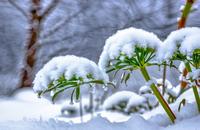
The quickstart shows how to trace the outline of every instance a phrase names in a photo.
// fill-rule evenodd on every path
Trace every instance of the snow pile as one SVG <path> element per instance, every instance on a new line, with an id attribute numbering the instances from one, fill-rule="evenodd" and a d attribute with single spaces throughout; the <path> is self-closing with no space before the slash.
<path id="1" fill-rule="evenodd" d="M 78 57 L 73 55 L 65 55 L 67 56 L 62 56 L 56 57 L 51 60 L 46 64 L 44 66 L 41 70 L 37 73 L 33 83 L 34 85 L 33 89 L 35 90 L 33 91 L 39 92 L 45 90 L 52 81 L 56 81 L 60 76 L 64 75 L 66 79 L 70 79 L 74 76 L 80 77 L 83 78 L 84 81 L 87 81 L 87 75 L 90 74 L 91 74 L 94 79 L 98 80 L 102 80 L 106 82 L 108 81 L 108 77 L 106 73 L 102 72 L 94 62 L 82 57 Z"/>
<path id="2" fill-rule="evenodd" d="M 126 29 L 117 31 L 118 32 L 107 39 L 102 53 L 99 60 L 99 65 L 102 70 L 105 70 L 110 60 L 112 60 L 116 58 L 121 54 L 119 53 L 123 53 L 130 57 L 133 55 L 134 50 L 135 46 L 146 47 L 148 47 L 156 49 L 160 46 L 162 42 L 160 40 L 154 33 L 148 32 L 141 29 L 137 29 L 132 27 Z M 121 60 L 123 60 L 122 58 Z"/>
<path id="3" fill-rule="evenodd" d="M 161 46 L 158 51 L 158 59 L 161 60 L 165 60 L 171 58 L 176 51 L 179 50 L 180 50 L 180 52 L 184 54 L 189 55 L 193 52 L 194 49 L 200 48 L 200 45 L 198 41 L 200 40 L 199 33 L 200 35 L 200 28 L 196 27 L 189 27 L 181 29 L 171 32 L 167 38 Z"/>

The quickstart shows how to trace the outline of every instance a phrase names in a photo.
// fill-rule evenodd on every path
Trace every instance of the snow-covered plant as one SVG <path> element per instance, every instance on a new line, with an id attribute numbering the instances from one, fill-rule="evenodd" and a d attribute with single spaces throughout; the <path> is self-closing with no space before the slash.
<path id="1" fill-rule="evenodd" d="M 118 92 L 112 95 L 106 99 L 103 105 L 104 110 L 112 111 L 116 111 L 121 112 L 125 114 L 138 113 L 142 113 L 147 110 L 148 110 L 147 103 L 147 102 L 146 98 L 137 94 L 133 92 L 127 91 L 120 91 L 122 92 Z"/>
<path id="2" fill-rule="evenodd" d="M 164 43 L 159 50 L 158 57 L 161 60 L 170 62 L 170 64 L 173 64 L 174 61 L 177 60 L 184 62 L 186 68 L 190 75 L 198 75 L 196 76 L 191 76 L 189 77 L 189 81 L 192 82 L 191 86 L 192 86 L 195 97 L 199 111 L 200 113 L 200 98 L 198 93 L 196 81 L 197 81 L 200 75 L 197 74 L 200 68 L 200 43 L 199 45 L 200 37 L 200 28 L 194 27 L 188 27 L 178 30 L 177 30 L 171 33 L 164 42 Z M 195 68 L 193 71 L 191 67 Z"/>
<path id="3" fill-rule="evenodd" d="M 61 111 L 62 115 L 63 115 L 66 116 L 64 115 L 71 116 L 78 115 L 79 111 L 78 113 L 79 109 L 79 104 L 75 103 L 77 104 L 64 104 L 66 105 L 62 106 Z"/>
<path id="4" fill-rule="evenodd" d="M 99 84 L 105 86 L 109 85 L 108 79 L 109 81 L 107 74 L 100 70 L 96 64 L 94 62 L 82 57 L 79 57 L 71 55 L 67 55 L 65 56 L 59 56 L 54 58 L 44 65 L 44 67 L 37 73 L 33 83 L 34 84 L 33 88 L 35 92 L 36 92 L 40 95 L 38 96 L 44 95 L 44 94 L 52 97 L 52 99 L 53 103 L 55 99 L 60 93 L 64 93 L 68 90 L 71 89 L 71 102 L 73 102 L 75 96 L 76 100 L 78 100 L 80 96 L 82 87 L 95 87 L 95 85 Z"/>
<path id="5" fill-rule="evenodd" d="M 156 79 L 157 83 L 157 85 L 160 89 L 161 93 L 163 93 L 165 99 L 167 99 L 168 103 L 173 103 L 176 99 L 177 98 L 180 91 L 180 88 L 178 87 L 174 87 L 169 80 L 166 79 L 165 82 L 164 88 L 163 85 L 163 79 Z"/>
<path id="6" fill-rule="evenodd" d="M 148 110 L 149 110 L 148 105 L 147 99 L 144 97 L 135 93 L 132 94 L 134 94 L 129 100 L 126 107 L 125 112 L 128 114 L 134 113 L 137 112 L 137 113 L 141 113 L 141 114 Z"/>
<path id="7" fill-rule="evenodd" d="M 133 92 L 127 91 L 120 91 L 122 92 L 118 92 L 112 95 L 105 100 L 103 104 L 103 109 L 106 110 L 116 111 L 123 112 L 125 113 L 125 109 L 129 100 L 133 95 Z"/>
<path id="8" fill-rule="evenodd" d="M 140 29 L 132 28 L 133 27 L 118 31 L 117 33 L 107 39 L 102 53 L 100 57 L 99 64 L 100 68 L 108 73 L 109 72 L 114 71 L 116 72 L 120 70 L 124 70 L 126 72 L 122 77 L 122 81 L 126 82 L 129 78 L 132 71 L 138 69 L 140 70 L 143 76 L 148 83 L 149 83 L 152 90 L 155 95 L 165 110 L 172 122 L 174 122 L 175 118 L 176 118 L 167 103 L 162 96 L 148 73 L 146 69 L 147 66 L 155 65 L 155 57 L 157 49 L 160 48 L 160 47 L 162 43 L 156 35 L 152 33 Z"/>
<path id="9" fill-rule="evenodd" d="M 163 79 L 156 79 L 156 85 L 158 88 L 158 89 L 162 94 L 167 101 L 169 103 L 173 103 L 175 101 L 179 94 L 180 88 L 181 87 L 175 87 L 171 85 L 173 84 L 169 83 L 171 82 L 167 80 L 166 79 L 165 84 L 163 89 Z M 146 97 L 148 98 L 146 99 L 152 100 L 154 96 L 152 90 L 148 87 L 150 86 L 144 85 L 146 86 L 142 86 L 139 91 L 139 94 L 144 95 Z M 152 103 L 153 104 L 152 106 L 150 102 L 150 106 L 148 107 L 152 108 L 150 107 L 155 107 L 156 105 L 156 103 Z"/>

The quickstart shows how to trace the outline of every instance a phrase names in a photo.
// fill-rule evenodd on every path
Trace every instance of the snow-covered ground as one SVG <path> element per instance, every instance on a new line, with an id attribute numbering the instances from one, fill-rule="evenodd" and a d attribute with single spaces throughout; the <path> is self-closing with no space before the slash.
<path id="1" fill-rule="evenodd" d="M 149 112 L 144 113 L 143 115 L 135 114 L 128 116 L 115 112 L 108 112 L 104 111 L 99 113 L 96 117 L 89 121 L 81 124 L 80 123 L 76 124 L 81 120 L 78 118 L 74 118 L 70 123 L 69 119 L 60 116 L 60 110 L 61 106 L 52 104 L 48 101 L 44 99 L 38 99 L 36 95 L 29 89 L 21 91 L 15 94 L 12 99 L 0 99 L 0 130 L 42 130 L 46 129 L 51 130 L 68 130 L 66 129 L 75 130 L 79 129 L 92 130 L 90 129 L 97 130 L 103 129 L 105 130 L 109 130 L 113 129 L 118 130 L 164 130 L 198 130 L 200 127 L 200 117 L 197 112 L 196 105 L 194 102 L 194 98 L 192 94 L 192 90 L 188 91 L 179 97 L 177 101 L 173 104 L 171 106 L 173 110 L 177 116 L 177 120 L 175 124 L 171 124 L 161 107 L 158 107 Z M 189 97 L 187 101 L 186 107 L 182 107 L 180 112 L 177 111 L 178 104 L 184 97 Z M 87 115 L 83 117 L 85 122 L 89 119 L 91 115 Z"/>

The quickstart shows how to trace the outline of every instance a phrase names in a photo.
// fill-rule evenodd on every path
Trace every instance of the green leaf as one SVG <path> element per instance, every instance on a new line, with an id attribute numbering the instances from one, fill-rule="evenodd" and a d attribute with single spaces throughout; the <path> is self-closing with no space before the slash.
<path id="1" fill-rule="evenodd" d="M 103 84 L 104 84 L 104 81 L 102 80 L 93 80 L 88 82 L 90 83 Z"/>
<path id="2" fill-rule="evenodd" d="M 125 83 L 127 86 L 127 82 L 130 77 L 130 73 L 128 73 L 125 78 Z"/>
<path id="3" fill-rule="evenodd" d="M 110 85 L 114 88 L 116 88 L 116 87 L 112 82 L 108 82 L 106 86 Z"/>
<path id="4" fill-rule="evenodd" d="M 121 76 L 121 81 L 119 82 L 123 83 L 126 73 L 127 72 L 123 72 L 123 74 Z"/>
<path id="5" fill-rule="evenodd" d="M 74 93 L 76 89 L 73 89 L 72 93 L 71 94 L 71 102 L 73 105 L 73 101 Z"/>
<path id="6" fill-rule="evenodd" d="M 74 86 L 67 86 L 69 87 L 64 87 L 56 91 L 52 97 L 52 102 L 54 103 L 56 97 L 62 92 L 70 88 L 76 87 Z"/>

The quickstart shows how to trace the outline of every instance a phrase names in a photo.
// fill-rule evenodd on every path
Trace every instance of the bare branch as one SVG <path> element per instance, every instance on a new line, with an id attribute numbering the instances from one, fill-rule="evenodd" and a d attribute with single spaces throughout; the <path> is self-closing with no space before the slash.
<path id="1" fill-rule="evenodd" d="M 112 28 L 116 28 L 114 27 L 113 27 L 106 25 L 102 25 L 104 26 L 100 26 L 89 29 L 83 32 L 80 32 L 74 33 L 70 35 L 66 36 L 62 38 L 60 38 L 54 39 L 56 38 L 51 39 L 47 38 L 48 39 L 42 39 L 39 43 L 43 45 L 47 45 L 49 43 L 55 43 L 53 44 L 65 41 L 75 37 L 76 35 L 76 37 L 79 36 L 84 37 L 89 36 L 90 33 L 104 29 Z"/>
<path id="2" fill-rule="evenodd" d="M 55 8 L 61 1 L 62 0 L 52 0 L 52 2 L 48 5 L 46 9 L 41 16 L 42 19 L 45 19 Z"/>
<path id="3" fill-rule="evenodd" d="M 29 16 L 18 4 L 17 4 L 12 0 L 8 0 L 9 3 L 19 11 L 24 15 L 22 16 L 25 16 L 28 20 Z"/>
<path id="4" fill-rule="evenodd" d="M 89 7 L 86 7 L 81 9 L 80 10 L 68 17 L 66 17 L 56 24 L 54 25 L 56 26 L 54 26 L 45 32 L 41 37 L 42 38 L 46 38 L 54 34 L 60 29 L 67 23 L 71 21 L 72 19 L 76 17 L 80 14 Z"/>

